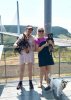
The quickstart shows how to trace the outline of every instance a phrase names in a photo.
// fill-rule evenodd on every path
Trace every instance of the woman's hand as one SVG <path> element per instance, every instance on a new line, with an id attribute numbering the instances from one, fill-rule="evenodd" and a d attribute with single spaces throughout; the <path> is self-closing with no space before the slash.
<path id="1" fill-rule="evenodd" d="M 36 44 L 36 49 L 39 53 L 44 47 L 48 46 L 48 43 L 47 42 L 40 47 L 37 45 Z"/>
<path id="2" fill-rule="evenodd" d="M 49 45 L 48 44 L 47 41 L 44 45 L 41 46 L 45 47 Z"/>
<path id="3" fill-rule="evenodd" d="M 15 49 L 17 46 L 16 42 L 13 46 L 14 46 Z"/>

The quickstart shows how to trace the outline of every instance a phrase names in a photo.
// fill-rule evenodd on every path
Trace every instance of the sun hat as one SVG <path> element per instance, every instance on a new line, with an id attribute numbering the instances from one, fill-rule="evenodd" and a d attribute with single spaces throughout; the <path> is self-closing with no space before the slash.
<path id="1" fill-rule="evenodd" d="M 30 25 L 29 25 L 25 28 L 28 29 L 32 29 L 33 31 L 33 27 Z"/>

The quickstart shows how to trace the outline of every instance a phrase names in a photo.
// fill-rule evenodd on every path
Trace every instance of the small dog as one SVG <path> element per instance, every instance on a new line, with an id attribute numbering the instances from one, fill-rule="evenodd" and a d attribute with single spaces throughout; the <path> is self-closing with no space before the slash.
<path id="1" fill-rule="evenodd" d="M 23 32 L 23 37 L 20 39 L 19 40 L 17 44 L 17 47 L 15 48 L 14 49 L 15 54 L 17 51 L 20 55 L 21 53 L 22 52 L 20 51 L 25 50 L 26 53 L 29 53 L 29 49 L 30 45 L 25 34 Z"/>
<path id="2" fill-rule="evenodd" d="M 47 35 L 48 37 L 46 41 L 49 45 L 49 49 L 50 55 L 53 51 L 53 48 L 52 43 L 54 43 L 53 37 L 53 33 L 51 33 Z"/>
<path id="3" fill-rule="evenodd" d="M 65 87 L 66 89 L 66 86 L 68 82 L 68 81 L 65 80 L 60 78 L 51 78 L 51 83 L 50 81 L 51 87 L 51 91 L 52 89 L 58 98 L 62 93 L 62 91 Z"/>

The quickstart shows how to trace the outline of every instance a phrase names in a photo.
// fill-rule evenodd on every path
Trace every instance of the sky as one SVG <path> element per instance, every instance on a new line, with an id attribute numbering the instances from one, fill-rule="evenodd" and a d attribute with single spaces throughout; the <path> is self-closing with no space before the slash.
<path id="1" fill-rule="evenodd" d="M 42 26 L 43 28 L 44 24 L 44 0 L 18 0 L 19 4 L 19 13 L 20 21 L 20 25 L 29 25 L 38 26 Z M 71 34 L 71 0 L 52 0 L 52 26 L 60 26 L 67 29 Z M 0 11 L 1 21 L 2 25 L 13 25 L 17 24 L 17 0 L 0 0 Z"/>

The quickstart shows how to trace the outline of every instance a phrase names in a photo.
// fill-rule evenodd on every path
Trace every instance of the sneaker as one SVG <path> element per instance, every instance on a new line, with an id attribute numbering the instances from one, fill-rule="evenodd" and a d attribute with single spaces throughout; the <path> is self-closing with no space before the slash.
<path id="1" fill-rule="evenodd" d="M 44 89 L 47 91 L 51 89 L 52 88 L 49 86 Z"/>
<path id="2" fill-rule="evenodd" d="M 17 87 L 17 90 L 22 89 L 22 83 L 19 83 Z"/>

